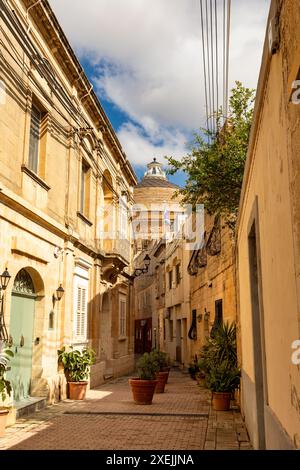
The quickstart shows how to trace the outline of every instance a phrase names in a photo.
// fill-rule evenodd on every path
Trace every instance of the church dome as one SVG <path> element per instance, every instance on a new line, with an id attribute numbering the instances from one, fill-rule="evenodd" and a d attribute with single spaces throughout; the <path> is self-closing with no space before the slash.
<path id="1" fill-rule="evenodd" d="M 156 158 L 153 158 L 153 161 L 147 164 L 147 169 L 141 182 L 136 186 L 137 188 L 148 187 L 161 187 L 178 188 L 178 186 L 172 183 L 167 179 L 165 171 L 164 172 L 162 168 L 162 164 L 157 161 Z"/>

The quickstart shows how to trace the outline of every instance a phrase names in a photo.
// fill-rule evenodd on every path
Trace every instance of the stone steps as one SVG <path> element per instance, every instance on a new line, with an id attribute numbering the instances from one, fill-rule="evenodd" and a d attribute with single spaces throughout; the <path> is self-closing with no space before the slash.
<path id="1" fill-rule="evenodd" d="M 14 407 L 16 411 L 16 417 L 17 419 L 23 417 L 28 416 L 46 407 L 47 405 L 47 401 L 46 397 L 30 397 L 25 399 L 18 402 L 14 402 Z"/>

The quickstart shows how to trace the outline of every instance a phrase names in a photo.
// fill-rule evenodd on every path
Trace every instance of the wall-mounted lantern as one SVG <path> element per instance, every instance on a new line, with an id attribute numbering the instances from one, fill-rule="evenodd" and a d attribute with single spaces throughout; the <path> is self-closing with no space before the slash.
<path id="1" fill-rule="evenodd" d="M 0 341 L 4 341 L 7 342 L 8 340 L 8 334 L 5 323 L 4 318 L 4 293 L 1 292 L 5 290 L 6 290 L 7 287 L 11 277 L 7 269 L 7 267 L 5 270 L 0 277 L 1 277 L 0 294 L 1 307 L 0 314 Z"/>
<path id="2" fill-rule="evenodd" d="M 135 277 L 138 277 L 139 275 L 147 273 L 148 271 L 151 260 L 150 256 L 147 253 L 143 260 L 144 262 L 144 267 L 135 269 L 134 274 Z"/>
<path id="3" fill-rule="evenodd" d="M 53 302 L 53 306 L 54 305 L 56 301 L 60 301 L 61 300 L 63 296 L 65 291 L 64 290 L 62 286 L 62 284 L 60 284 L 60 285 L 56 290 L 56 297 L 54 293 L 52 298 Z"/>

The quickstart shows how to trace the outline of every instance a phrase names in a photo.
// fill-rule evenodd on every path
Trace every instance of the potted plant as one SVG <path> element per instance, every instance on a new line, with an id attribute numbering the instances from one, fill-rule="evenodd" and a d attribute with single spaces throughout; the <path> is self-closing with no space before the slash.
<path id="1" fill-rule="evenodd" d="M 223 323 L 213 330 L 211 335 L 207 340 L 206 344 L 202 348 L 200 354 L 200 361 L 199 368 L 204 372 L 206 385 L 213 393 L 212 403 L 215 410 L 228 410 L 230 406 L 230 399 L 235 389 L 239 387 L 240 371 L 237 361 L 236 328 L 235 324 Z"/>
<path id="2" fill-rule="evenodd" d="M 9 361 L 13 355 L 12 351 L 8 348 L 3 348 L 0 352 L 0 397 L 3 404 L 9 395 L 10 396 L 12 389 L 10 381 L 5 379 L 5 373 L 7 370 L 7 366 Z M 0 406 L 0 437 L 4 437 L 7 418 L 9 412 L 8 408 L 4 406 Z"/>
<path id="3" fill-rule="evenodd" d="M 141 405 L 150 405 L 152 402 L 155 389 L 158 382 L 156 378 L 156 374 L 159 370 L 159 364 L 150 353 L 144 353 L 137 362 L 137 369 L 138 377 L 134 377 L 128 380 L 132 390 L 133 398 L 135 403 Z"/>
<path id="4" fill-rule="evenodd" d="M 70 346 L 68 352 L 65 347 L 58 351 L 58 359 L 63 365 L 68 384 L 68 390 L 69 398 L 73 400 L 82 400 L 85 398 L 89 375 L 90 375 L 90 366 L 94 363 L 95 355 L 94 351 L 92 349 L 86 348 L 81 351 L 75 350 Z"/>
<path id="5" fill-rule="evenodd" d="M 164 393 L 165 389 L 165 386 L 168 380 L 169 372 L 170 368 L 168 366 L 167 354 L 164 352 L 156 350 L 153 350 L 150 354 L 155 362 L 157 362 L 159 369 L 156 374 L 156 378 L 158 382 L 155 389 L 155 393 Z"/>
<path id="6" fill-rule="evenodd" d="M 226 411 L 230 409 L 230 403 L 233 392 L 239 387 L 240 379 L 240 369 L 236 367 L 225 361 L 219 365 L 212 366 L 206 376 L 206 383 L 208 387 L 212 392 L 212 403 L 214 410 L 219 411 Z"/>
<path id="7" fill-rule="evenodd" d="M 203 360 L 204 359 L 199 359 L 197 365 L 197 372 L 195 372 L 195 376 L 197 383 L 200 387 L 205 387 L 206 384 L 205 379 L 205 364 Z"/>
<path id="8" fill-rule="evenodd" d="M 199 369 L 197 361 L 194 360 L 194 361 L 189 364 L 188 371 L 190 375 L 190 377 L 194 380 L 196 380 L 196 375 L 199 371 Z"/>

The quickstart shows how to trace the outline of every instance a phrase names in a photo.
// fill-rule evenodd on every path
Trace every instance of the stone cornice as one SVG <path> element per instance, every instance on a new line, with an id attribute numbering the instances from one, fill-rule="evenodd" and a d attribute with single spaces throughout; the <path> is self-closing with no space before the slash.
<path id="1" fill-rule="evenodd" d="M 81 100 L 85 94 L 86 95 L 84 103 L 86 109 L 95 122 L 98 122 L 98 127 L 107 141 L 112 147 L 117 162 L 119 161 L 123 163 L 125 172 L 126 172 L 129 185 L 133 185 L 137 184 L 137 178 L 133 169 L 125 154 L 112 126 L 102 107 L 102 106 L 96 94 L 91 88 L 91 84 L 67 39 L 48 1 L 44 1 L 36 5 L 29 13 L 38 28 L 40 33 L 49 46 L 54 45 L 51 50 L 66 76 L 72 78 L 70 84 L 76 87 Z M 27 9 L 34 4 L 34 0 L 22 0 L 25 7 Z"/>

